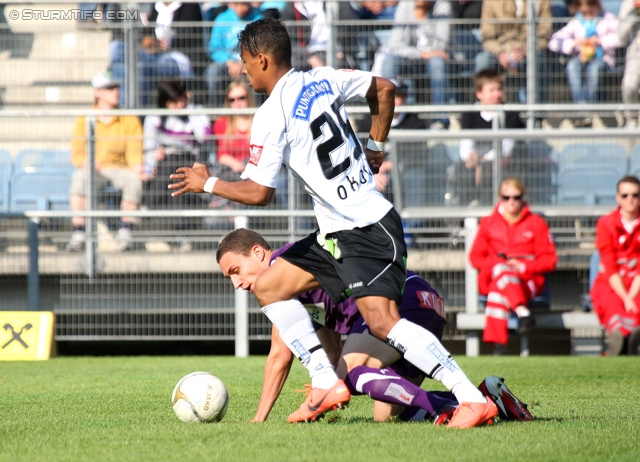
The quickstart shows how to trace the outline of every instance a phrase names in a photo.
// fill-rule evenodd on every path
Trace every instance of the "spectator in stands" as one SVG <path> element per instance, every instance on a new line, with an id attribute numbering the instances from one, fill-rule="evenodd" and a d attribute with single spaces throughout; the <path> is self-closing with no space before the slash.
<path id="1" fill-rule="evenodd" d="M 441 105 L 452 102 L 449 87 L 447 65 L 450 58 L 447 49 L 450 37 L 450 23 L 442 19 L 449 18 L 451 8 L 448 0 L 437 0 L 435 1 L 403 1 L 398 5 L 394 21 L 398 24 L 392 28 L 391 37 L 387 45 L 380 48 L 376 54 L 372 74 L 387 78 L 403 75 L 408 77 L 415 89 L 418 85 L 418 81 L 425 72 L 429 75 L 431 90 L 431 104 Z M 446 129 L 449 125 L 449 119 L 441 115 L 430 127 L 436 129 Z"/>
<path id="2" fill-rule="evenodd" d="M 398 1 L 368 1 L 366 2 L 340 2 L 338 16 L 339 20 L 350 21 L 361 21 L 361 24 L 338 27 L 338 41 L 345 53 L 345 57 L 352 68 L 370 72 L 373 65 L 375 53 L 381 45 L 386 45 L 389 38 L 390 26 L 380 22 L 393 20 L 399 3 Z"/>
<path id="3" fill-rule="evenodd" d="M 179 27 L 181 22 L 201 23 L 203 19 L 200 6 L 195 3 L 169 2 L 157 2 L 147 17 L 148 21 L 155 24 L 154 34 L 159 43 L 160 50 L 170 53 L 180 67 L 180 76 L 184 82 L 186 78 L 192 78 L 202 75 L 206 67 L 207 57 L 204 51 L 204 36 L 202 26 Z"/>
<path id="4" fill-rule="evenodd" d="M 638 261 L 640 257 L 640 228 L 639 224 L 640 208 L 640 180 L 634 176 L 626 176 L 618 181 L 616 200 L 619 207 L 598 220 L 596 227 L 596 247 L 600 255 L 599 272 L 590 291 L 591 298 L 595 311 L 608 334 L 608 356 L 618 356 L 626 350 L 631 355 L 637 355 L 640 342 L 640 273 L 638 273 Z"/>
<path id="5" fill-rule="evenodd" d="M 553 34 L 548 44 L 550 51 L 559 52 L 570 56 L 566 66 L 566 73 L 573 100 L 577 104 L 591 103 L 595 102 L 601 92 L 601 85 L 605 72 L 609 72 L 615 67 L 615 49 L 621 46 L 617 31 L 619 23 L 617 19 L 613 14 L 603 12 L 600 0 L 574 0 L 574 5 L 577 11 L 576 16 L 565 26 Z"/>
<path id="6" fill-rule="evenodd" d="M 395 16 L 399 1 L 365 1 L 363 2 L 356 2 L 354 9 L 361 19 L 386 20 L 393 20 Z"/>
<path id="7" fill-rule="evenodd" d="M 625 104 L 635 104 L 640 103 L 640 0 L 624 0 L 620 8 L 620 26 L 618 30 L 620 42 L 622 46 L 626 45 L 629 41 L 630 37 L 635 36 L 627 49 L 625 63 L 624 73 L 622 81 L 622 99 Z M 626 125 L 627 128 L 637 128 L 640 123 L 640 114 L 632 111 L 625 111 Z"/>
<path id="8" fill-rule="evenodd" d="M 249 140 L 253 116 L 249 114 L 222 115 L 215 122 L 213 126 L 213 133 L 217 138 L 216 158 L 218 163 L 228 173 L 219 172 L 223 178 L 230 180 L 239 178 L 240 173 L 244 171 L 249 155 Z M 225 97 L 224 107 L 232 109 L 244 109 L 256 106 L 249 86 L 244 82 L 232 82 L 227 89 Z"/>
<path id="9" fill-rule="evenodd" d="M 522 334 L 531 330 L 535 324 L 527 305 L 530 300 L 544 291 L 546 274 L 554 270 L 557 260 L 556 250 L 548 226 L 543 218 L 531 212 L 528 205 L 524 202 L 525 186 L 518 178 L 508 177 L 502 181 L 500 188 L 499 201 L 492 214 L 482 219 L 474 242 L 470 252 L 469 259 L 473 267 L 479 270 L 478 281 L 479 293 L 487 297 L 485 314 L 486 322 L 483 337 L 484 342 L 494 343 L 494 354 L 501 355 L 506 354 L 508 341 L 508 331 L 507 324 L 512 311 L 519 317 L 518 332 Z"/>
<path id="10" fill-rule="evenodd" d="M 78 117 L 75 122 L 72 146 L 72 164 L 77 168 L 73 174 L 70 189 L 70 206 L 73 211 L 86 211 L 86 196 L 87 186 L 93 187 L 96 192 L 101 192 L 109 182 L 122 193 L 120 208 L 124 211 L 132 211 L 138 209 L 142 195 L 144 175 L 142 167 L 142 129 L 139 119 L 135 116 L 113 116 L 97 116 L 92 128 L 95 139 L 95 166 L 88 165 L 86 155 L 86 128 L 87 122 L 85 117 Z M 110 110 L 118 108 L 119 90 L 120 82 L 114 79 L 110 73 L 104 72 L 95 76 L 91 82 L 95 99 L 94 109 Z M 72 217 L 74 231 L 67 247 L 67 251 L 81 251 L 86 244 L 85 217 Z M 116 239 L 118 251 L 129 250 L 132 242 L 132 224 L 130 219 L 122 217 Z M 95 167 L 95 185 L 88 185 L 89 169 Z"/>
<path id="11" fill-rule="evenodd" d="M 391 129 L 411 129 L 415 130 L 426 129 L 426 123 L 414 113 L 402 112 L 401 108 L 407 101 L 409 89 L 407 85 L 400 79 L 390 79 L 396 85 L 395 100 L 395 109 L 391 125 Z M 390 182 L 389 176 L 392 168 L 392 162 L 390 153 L 385 150 L 385 160 L 380 167 L 378 174 L 374 175 L 378 191 L 384 193 L 387 198 L 392 201 L 393 199 L 387 188 Z M 412 175 L 414 182 L 405 182 L 404 186 L 405 190 L 412 191 L 412 199 L 419 202 L 421 197 L 417 192 L 419 186 L 415 184 L 415 181 L 426 182 L 424 175 Z M 359 120 L 357 124 L 358 132 L 367 133 L 371 130 L 371 116 L 368 112 L 363 119 Z M 419 159 L 406 159 L 402 152 L 399 157 L 409 163 L 419 161 Z M 410 202 L 405 206 L 412 206 L 421 205 Z"/>
<path id="12" fill-rule="evenodd" d="M 150 176 L 144 199 L 145 204 L 151 209 L 189 210 L 204 204 L 200 197 L 194 195 L 190 198 L 172 197 L 166 187 L 167 179 L 177 168 L 186 165 L 191 165 L 195 162 L 206 163 L 206 143 L 211 133 L 211 123 L 207 115 L 197 115 L 179 116 L 175 115 L 163 116 L 150 115 L 145 118 L 144 131 L 145 171 Z M 176 110 L 195 107 L 190 103 L 186 89 L 178 81 L 164 81 L 157 88 L 157 108 Z M 190 218 L 175 218 L 174 226 L 177 236 L 174 246 L 183 252 L 191 249 L 185 231 L 195 228 L 194 220 Z"/>
<path id="13" fill-rule="evenodd" d="M 492 205 L 493 163 L 496 159 L 492 140 L 482 141 L 476 141 L 472 139 L 461 139 L 460 144 L 460 154 L 461 162 L 456 164 L 454 179 L 456 200 L 461 205 Z M 486 69 L 474 74 L 473 80 L 477 104 L 490 105 L 499 105 L 504 103 L 503 78 L 496 70 Z M 492 129 L 494 118 L 499 117 L 495 111 L 481 111 L 479 112 L 463 112 L 461 120 L 461 129 Z M 507 111 L 503 122 L 499 121 L 501 128 L 511 129 L 526 128 L 518 113 Z M 506 161 L 513 155 L 517 143 L 512 139 L 504 138 L 501 141 L 501 164 L 506 167 Z"/>
<path id="14" fill-rule="evenodd" d="M 526 102 L 527 29 L 526 19 L 527 0 L 486 0 L 482 3 L 481 26 L 482 43 L 483 51 L 476 56 L 475 63 L 475 72 L 485 69 L 502 70 L 514 75 L 518 82 L 518 101 L 522 103 Z M 537 24 L 536 35 L 537 39 L 536 48 L 536 55 L 538 79 L 538 102 L 546 100 L 546 84 L 544 76 L 544 56 L 542 51 L 547 49 L 548 40 L 551 35 L 552 22 L 541 21 Z M 540 19 L 551 18 L 550 0 L 539 0 L 536 4 L 536 17 Z"/>
<path id="15" fill-rule="evenodd" d="M 209 105 L 213 107 L 223 107 L 225 89 L 231 81 L 240 81 L 243 77 L 243 65 L 238 53 L 237 47 L 238 43 L 237 34 L 243 29 L 247 22 L 251 22 L 263 17 L 262 11 L 252 6 L 248 3 L 234 2 L 227 2 L 228 8 L 217 16 L 211 31 L 211 36 L 208 48 L 212 62 L 206 70 L 206 76 L 209 93 Z"/>
<path id="16" fill-rule="evenodd" d="M 229 181 L 238 181 L 247 164 L 250 152 L 249 142 L 253 115 L 249 114 L 222 115 L 215 122 L 213 126 L 213 133 L 217 139 L 216 146 L 216 163 L 212 168 L 212 174 L 217 177 Z M 248 83 L 237 81 L 229 83 L 225 96 L 224 107 L 232 109 L 244 109 L 256 106 Z M 225 218 L 214 218 L 205 220 L 205 226 L 211 229 L 218 229 L 222 225 L 226 228 L 232 226 L 232 220 Z M 210 208 L 223 209 L 234 208 L 238 205 L 214 195 L 209 205 Z"/>
<path id="17" fill-rule="evenodd" d="M 327 65 L 327 49 L 330 32 L 326 17 L 326 3 L 321 1 L 305 1 L 303 2 L 292 2 L 287 4 L 282 13 L 282 19 L 288 21 L 295 21 L 300 24 L 288 27 L 289 34 L 292 38 L 292 50 L 295 68 L 315 68 Z M 345 55 L 340 46 L 336 46 L 336 59 L 334 63 L 338 68 L 347 68 L 351 67 L 345 60 Z M 309 21 L 309 25 L 304 24 L 304 21 Z"/>
<path id="18" fill-rule="evenodd" d="M 282 11 L 280 16 L 282 20 L 296 23 L 287 27 L 289 34 L 292 39 L 292 57 L 294 66 L 298 69 L 313 68 L 328 65 L 327 52 L 330 32 L 327 21 L 326 10 L 326 2 L 320 1 L 306 1 L 302 2 L 288 2 Z M 378 46 L 377 38 L 373 34 L 372 27 L 363 25 L 356 27 L 352 25 L 343 25 L 335 26 L 336 33 L 334 37 L 333 49 L 334 53 L 331 65 L 336 68 L 370 70 L 374 54 Z M 355 11 L 351 2 L 339 2 L 338 7 L 337 20 L 344 21 L 355 21 L 362 19 Z"/>
<path id="19" fill-rule="evenodd" d="M 451 50 L 452 60 L 455 65 L 457 70 L 454 74 L 471 75 L 474 70 L 474 62 L 476 55 L 482 51 L 480 32 L 480 22 L 482 7 L 482 0 L 450 0 L 451 8 L 451 16 L 452 20 L 459 20 L 465 22 L 455 23 L 452 24 Z M 457 100 L 463 102 L 463 96 Z"/>

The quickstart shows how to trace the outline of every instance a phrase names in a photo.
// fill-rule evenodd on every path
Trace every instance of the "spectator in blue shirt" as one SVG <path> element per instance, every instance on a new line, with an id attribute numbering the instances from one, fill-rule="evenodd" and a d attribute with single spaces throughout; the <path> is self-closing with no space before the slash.
<path id="1" fill-rule="evenodd" d="M 263 17 L 262 11 L 252 6 L 248 3 L 228 2 L 228 9 L 218 15 L 212 28 L 208 49 L 212 63 L 207 67 L 206 77 L 209 94 L 209 105 L 213 107 L 222 107 L 225 96 L 225 89 L 231 81 L 242 80 L 242 70 L 243 66 L 238 53 L 237 46 L 238 42 L 237 35 L 245 27 L 246 23 L 254 21 Z"/>

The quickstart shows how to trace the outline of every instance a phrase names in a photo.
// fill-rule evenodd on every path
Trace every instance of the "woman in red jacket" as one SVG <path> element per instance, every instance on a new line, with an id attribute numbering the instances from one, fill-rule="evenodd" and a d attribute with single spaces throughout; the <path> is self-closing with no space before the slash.
<path id="1" fill-rule="evenodd" d="M 555 246 L 547 225 L 543 218 L 532 213 L 523 199 L 525 188 L 522 182 L 517 178 L 511 177 L 503 180 L 500 187 L 499 202 L 492 214 L 481 220 L 477 235 L 470 253 L 470 262 L 479 272 L 479 293 L 487 296 L 486 311 L 486 320 L 483 341 L 494 343 L 494 354 L 506 354 L 508 339 L 507 323 L 512 310 L 519 318 L 519 333 L 527 332 L 535 325 L 527 307 L 528 301 L 543 291 L 545 283 L 545 274 L 554 270 L 557 260 Z"/>
<path id="2" fill-rule="evenodd" d="M 596 247 L 600 254 L 599 271 L 590 293 L 594 309 L 608 333 L 608 348 L 607 355 L 614 356 L 622 353 L 626 342 L 628 354 L 637 355 L 640 342 L 640 274 L 637 269 L 640 256 L 640 228 L 638 219 L 640 214 L 640 180 L 634 176 L 625 176 L 618 182 L 616 199 L 619 207 L 598 220 L 596 227 Z"/>

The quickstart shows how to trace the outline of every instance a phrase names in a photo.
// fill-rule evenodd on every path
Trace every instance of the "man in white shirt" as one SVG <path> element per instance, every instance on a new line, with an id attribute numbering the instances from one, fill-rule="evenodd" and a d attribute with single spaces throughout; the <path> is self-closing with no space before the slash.
<path id="1" fill-rule="evenodd" d="M 313 421 L 329 410 L 345 406 L 350 398 L 347 388 L 337 376 L 315 333 L 307 312 L 295 297 L 303 292 L 322 287 L 336 303 L 352 295 L 373 335 L 390 344 L 428 376 L 441 381 L 462 403 L 447 426 L 465 428 L 486 423 L 497 415 L 497 410 L 473 385 L 444 348 L 437 345 L 433 334 L 399 316 L 398 312 L 406 271 L 406 251 L 400 217 L 389 202 L 377 191 L 373 177 L 383 161 L 383 149 L 394 111 L 394 84 L 388 80 L 360 71 L 338 71 L 326 66 L 302 73 L 292 69 L 290 39 L 283 24 L 274 19 L 262 19 L 249 24 L 239 35 L 244 71 L 255 92 L 267 94 L 268 98 L 255 115 L 251 134 L 249 162 L 240 182 L 228 182 L 212 177 L 202 164 L 180 168 L 170 177 L 177 182 L 170 185 L 174 196 L 190 192 L 207 192 L 248 205 L 267 205 L 274 195 L 277 175 L 283 162 L 313 199 L 319 231 L 296 243 L 255 280 L 250 288 L 266 315 L 278 329 L 284 342 L 310 373 L 313 388 L 299 410 L 289 416 L 289 422 Z M 348 120 L 344 102 L 353 97 L 365 98 L 372 112 L 372 127 L 366 149 L 362 148 Z M 230 277 L 237 269 L 232 266 L 225 275 Z"/>

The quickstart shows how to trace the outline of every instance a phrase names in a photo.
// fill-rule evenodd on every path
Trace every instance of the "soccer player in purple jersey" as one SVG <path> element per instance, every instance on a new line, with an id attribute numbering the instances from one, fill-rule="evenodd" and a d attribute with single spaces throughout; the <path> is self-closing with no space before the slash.
<path id="1" fill-rule="evenodd" d="M 314 421 L 326 411 L 344 406 L 349 402 L 350 394 L 343 381 L 339 379 L 317 336 L 305 309 L 296 297 L 301 293 L 322 287 L 336 304 L 351 295 L 373 335 L 391 346 L 428 376 L 440 381 L 461 402 L 447 426 L 458 428 L 468 428 L 484 424 L 498 415 L 497 409 L 470 381 L 450 354 L 428 330 L 399 316 L 398 309 L 406 276 L 406 248 L 400 215 L 377 190 L 373 175 L 378 172 L 384 156 L 383 149 L 393 115 L 395 85 L 388 80 L 362 71 L 340 70 L 324 67 L 302 72 L 292 68 L 290 38 L 283 23 L 272 19 L 262 19 L 248 24 L 239 35 L 240 50 L 245 73 L 254 91 L 269 96 L 255 114 L 251 132 L 249 161 L 240 181 L 229 182 L 213 177 L 205 166 L 181 167 L 171 176 L 173 195 L 208 192 L 247 205 L 267 205 L 273 198 L 281 165 L 286 165 L 298 182 L 312 197 L 319 230 L 296 243 L 256 279 L 253 290 L 263 312 L 278 329 L 283 340 L 310 373 L 312 389 L 298 410 L 288 417 L 290 422 Z M 372 122 L 369 141 L 363 149 L 350 124 L 344 102 L 355 98 L 365 99 L 370 109 Z"/>
<path id="2" fill-rule="evenodd" d="M 400 415 L 401 420 L 414 420 L 433 419 L 437 426 L 448 422 L 458 404 L 454 395 L 448 392 L 427 392 L 419 387 L 425 377 L 422 372 L 403 359 L 397 351 L 371 335 L 353 300 L 348 299 L 336 305 L 323 290 L 313 290 L 302 294 L 297 297 L 307 310 L 316 327 L 318 336 L 333 364 L 337 366 L 338 377 L 344 378 L 351 394 L 366 394 L 376 401 L 374 408 L 374 420 L 385 421 L 392 415 Z M 254 282 L 292 243 L 274 251 L 260 234 L 246 229 L 238 229 L 228 234 L 221 242 L 216 256 L 224 274 L 231 279 L 234 287 L 252 291 Z M 440 340 L 446 323 L 444 316 L 444 301 L 427 282 L 414 273 L 408 272 L 402 302 L 399 307 L 400 315 L 429 330 Z M 271 348 L 265 366 L 262 392 L 258 408 L 252 422 L 265 421 L 281 391 L 290 369 L 293 356 L 273 326 Z M 341 334 L 348 335 L 343 348 L 340 344 Z"/>

